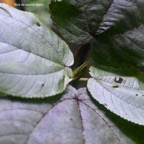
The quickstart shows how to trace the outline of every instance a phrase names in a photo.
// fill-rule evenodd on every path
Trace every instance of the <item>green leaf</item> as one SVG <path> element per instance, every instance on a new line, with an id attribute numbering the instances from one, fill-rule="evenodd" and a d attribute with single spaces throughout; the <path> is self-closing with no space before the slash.
<path id="1" fill-rule="evenodd" d="M 85 19 L 85 14 L 80 4 L 82 2 L 76 1 L 67 0 L 63 0 L 60 2 L 51 2 L 50 7 L 51 16 L 54 23 L 58 28 L 64 37 L 64 38 L 73 43 L 78 44 L 84 43 L 88 43 L 92 38 L 88 31 L 87 30 L 87 23 Z M 79 9 L 82 9 L 80 12 Z"/>
<path id="2" fill-rule="evenodd" d="M 61 2 L 52 2 L 50 6 L 53 21 L 61 32 L 65 39 L 76 44 L 81 44 L 90 43 L 93 50 L 92 55 L 95 62 L 100 65 L 116 67 L 116 68 L 133 66 L 134 67 L 139 67 L 144 66 L 144 19 L 143 15 L 144 11 L 144 1 L 140 0 L 87 0 L 83 1 L 77 0 L 64 0 Z"/>
<path id="3" fill-rule="evenodd" d="M 108 109 L 119 116 L 127 120 L 140 125 L 144 125 L 144 92 L 142 88 L 141 87 L 140 83 L 137 78 L 131 77 L 126 77 L 103 71 L 94 67 L 91 67 L 90 70 L 90 75 L 94 78 L 89 78 L 87 86 L 93 98 L 97 100 L 100 104 L 102 104 Z"/>
<path id="4" fill-rule="evenodd" d="M 59 100 L 50 103 L 50 98 L 44 101 L 39 103 L 34 102 L 34 100 L 26 103 L 18 101 L 14 101 L 5 98 L 1 99 L 0 104 L 0 143 L 3 144 L 54 144 L 96 144 L 94 143 L 101 144 L 132 144 L 135 142 L 123 134 L 104 114 L 90 99 L 86 92 L 86 89 L 81 89 L 77 90 L 70 86 L 62 96 Z"/>
<path id="5" fill-rule="evenodd" d="M 93 50 L 92 56 L 94 60 L 97 64 L 107 66 L 111 66 L 117 68 L 123 68 L 127 67 L 127 69 L 130 67 L 134 67 L 138 70 L 139 68 L 144 66 L 144 41 L 143 43 L 144 36 L 144 25 L 141 24 L 141 25 L 136 28 L 132 30 L 130 30 L 124 33 L 112 35 L 112 36 L 108 34 L 108 36 L 106 33 L 102 35 L 97 39 L 91 43 Z"/>
<path id="6" fill-rule="evenodd" d="M 60 2 L 52 2 L 50 6 L 53 21 L 59 29 L 65 38 L 72 42 L 77 43 L 85 43 L 92 39 L 93 37 L 97 39 L 98 35 L 99 35 L 106 32 L 106 31 L 110 31 L 111 36 L 115 33 L 117 34 L 119 33 L 123 33 L 129 30 L 131 30 L 138 26 L 143 22 L 144 22 L 143 13 L 144 11 L 143 6 L 144 2 L 140 0 L 134 1 L 136 0 L 114 0 L 116 1 L 110 0 L 96 0 L 98 1 L 92 0 L 87 0 L 83 1 L 77 0 L 64 0 Z"/>
<path id="7" fill-rule="evenodd" d="M 50 29 L 43 26 L 41 24 L 32 13 L 24 12 L 15 9 L 4 4 L 0 4 L 0 91 L 8 94 L 18 96 L 30 98 L 31 97 L 42 97 L 40 98 L 51 96 L 63 92 L 67 85 L 71 80 L 72 72 L 69 66 L 73 65 L 73 55 L 69 49 L 67 44 L 62 40 L 53 32 Z"/>

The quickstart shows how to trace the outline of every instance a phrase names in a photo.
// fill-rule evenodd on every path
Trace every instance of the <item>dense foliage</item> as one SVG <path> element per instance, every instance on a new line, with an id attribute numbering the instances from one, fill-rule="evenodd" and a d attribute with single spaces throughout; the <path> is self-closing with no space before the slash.
<path id="1" fill-rule="evenodd" d="M 144 76 L 143 72 L 144 68 L 144 19 L 143 15 L 144 11 L 144 2 L 140 0 L 88 0 L 63 0 L 61 1 L 53 1 L 50 5 L 50 11 L 53 22 L 61 34 L 61 37 L 54 33 L 51 29 L 44 26 L 41 23 L 32 13 L 20 11 L 4 4 L 0 4 L 0 90 L 1 94 L 0 107 L 0 144 L 74 144 L 143 144 L 144 140 L 143 136 L 144 130 Z M 87 87 L 76 90 L 73 86 L 80 81 L 87 81 Z M 78 46 L 78 50 L 74 57 L 67 43 L 72 43 Z"/>

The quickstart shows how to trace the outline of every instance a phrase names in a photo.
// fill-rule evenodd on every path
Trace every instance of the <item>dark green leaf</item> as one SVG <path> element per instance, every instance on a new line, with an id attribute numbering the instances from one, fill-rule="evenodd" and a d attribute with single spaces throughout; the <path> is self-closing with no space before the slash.
<path id="1" fill-rule="evenodd" d="M 82 8 L 81 9 L 81 4 L 77 1 L 62 0 L 61 2 L 52 2 L 50 5 L 51 15 L 54 22 L 59 29 L 62 34 L 67 40 L 76 44 L 87 43 L 89 42 L 91 38 L 92 38 L 87 30 L 87 23 L 85 18 L 85 14 L 82 6 Z M 80 8 L 81 10 L 81 11 L 79 10 Z"/>
<path id="2" fill-rule="evenodd" d="M 50 6 L 52 18 L 54 22 L 62 34 L 67 40 L 76 44 L 81 44 L 90 43 L 93 50 L 92 56 L 96 63 L 102 65 L 116 67 L 116 68 L 121 67 L 127 67 L 132 66 L 138 68 L 144 66 L 144 19 L 143 15 L 144 11 L 144 1 L 140 0 L 83 0 L 85 1 L 79 0 L 64 0 L 61 2 L 52 2 Z"/>
<path id="3" fill-rule="evenodd" d="M 144 25 L 140 25 L 140 26 L 134 29 L 121 34 L 117 34 L 112 36 L 107 35 L 103 35 L 101 36 L 92 43 L 93 50 L 93 57 L 96 63 L 102 65 L 108 66 L 112 66 L 116 68 L 125 67 L 127 67 L 127 69 L 132 66 L 137 68 L 138 69 L 144 66 Z"/>
<path id="4" fill-rule="evenodd" d="M 54 21 L 65 38 L 72 42 L 76 43 L 85 43 L 92 38 L 92 37 L 97 38 L 98 35 L 107 32 L 105 31 L 110 31 L 111 35 L 125 32 L 139 26 L 143 21 L 144 23 L 143 13 L 144 11 L 143 6 L 144 2 L 140 0 L 114 0 L 116 1 L 110 0 L 84 0 L 86 1 L 80 0 L 64 0 L 61 2 L 52 2 L 50 6 L 52 17 Z"/>

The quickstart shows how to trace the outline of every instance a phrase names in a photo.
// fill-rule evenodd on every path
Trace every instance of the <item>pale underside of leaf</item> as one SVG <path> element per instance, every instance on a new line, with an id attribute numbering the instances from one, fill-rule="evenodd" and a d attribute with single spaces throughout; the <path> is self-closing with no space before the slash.
<path id="1" fill-rule="evenodd" d="M 9 143 L 12 144 L 59 144 L 103 144 L 129 144 L 135 143 L 127 137 L 123 135 L 120 131 L 92 102 L 89 98 L 87 94 L 85 89 L 76 90 L 72 87 L 68 87 L 65 93 L 59 101 L 51 104 L 47 102 L 44 102 L 40 104 L 32 103 L 23 103 L 19 101 L 15 102 L 7 99 L 1 99 L 0 104 L 0 143 L 5 144 Z"/>
<path id="2" fill-rule="evenodd" d="M 1 60 L 0 67 L 0 91 L 13 95 L 25 97 L 45 97 L 55 95 L 59 93 L 63 92 L 67 85 L 71 80 L 70 78 L 72 74 L 70 67 L 73 63 L 73 55 L 69 49 L 66 43 L 62 40 L 53 32 L 49 28 L 45 28 L 31 13 L 19 11 L 4 4 L 0 4 L 0 21 L 1 25 L 0 30 L 0 62 Z"/>
<path id="3" fill-rule="evenodd" d="M 100 70 L 93 67 L 90 68 L 90 73 L 93 78 L 90 78 L 88 81 L 88 89 L 90 92 L 93 98 L 97 100 L 100 104 L 103 104 L 106 108 L 123 118 L 127 120 L 140 125 L 144 125 L 144 92 L 141 88 L 137 79 L 133 77 L 125 77 L 117 75 Z"/>

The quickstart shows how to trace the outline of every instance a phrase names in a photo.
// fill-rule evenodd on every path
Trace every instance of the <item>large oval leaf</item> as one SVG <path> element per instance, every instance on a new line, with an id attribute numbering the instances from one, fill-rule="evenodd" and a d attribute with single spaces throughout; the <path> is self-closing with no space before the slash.
<path id="1" fill-rule="evenodd" d="M 73 87 L 68 87 L 68 88 L 62 98 L 55 102 L 56 103 L 44 101 L 41 103 L 36 103 L 32 102 L 28 103 L 24 103 L 19 101 L 13 101 L 6 99 L 0 99 L 0 142 L 2 144 L 9 144 L 7 143 L 14 144 L 133 144 L 134 142 L 127 137 L 104 115 L 103 111 L 99 110 L 97 106 L 95 106 L 88 96 L 85 89 L 81 89 L 77 91 Z M 50 101 L 50 99 L 47 100 Z"/>
<path id="2" fill-rule="evenodd" d="M 45 97 L 54 95 L 62 92 L 70 81 L 71 73 L 72 73 L 70 68 L 67 68 L 73 64 L 73 56 L 66 43 L 62 40 L 53 32 L 48 28 L 41 26 L 40 22 L 30 13 L 17 10 L 4 4 L 0 4 L 0 91 L 13 95 L 25 97 Z"/>
<path id="3" fill-rule="evenodd" d="M 96 99 L 99 103 L 104 105 L 106 108 L 125 119 L 126 119 L 137 124 L 144 125 L 144 92 L 141 87 L 138 80 L 136 78 L 132 77 L 127 77 L 121 76 L 111 73 L 106 72 L 93 67 L 90 68 L 90 73 L 93 78 L 90 78 L 88 81 L 88 85 L 87 85 L 90 92 L 94 99 Z"/>

